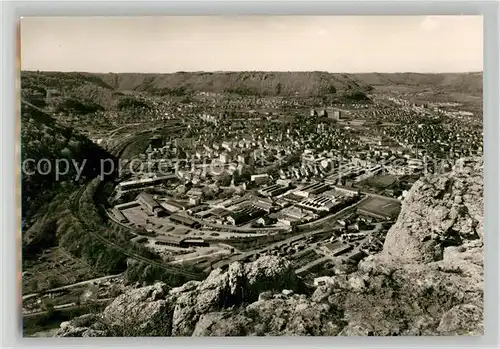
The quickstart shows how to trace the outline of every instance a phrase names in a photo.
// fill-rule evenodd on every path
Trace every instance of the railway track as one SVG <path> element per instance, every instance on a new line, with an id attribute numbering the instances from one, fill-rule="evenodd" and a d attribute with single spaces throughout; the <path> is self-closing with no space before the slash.
<path id="1" fill-rule="evenodd" d="M 206 276 L 200 273 L 195 273 L 187 271 L 181 268 L 174 267 L 145 257 L 126 249 L 101 235 L 80 216 L 80 205 L 81 197 L 88 186 L 82 186 L 82 188 L 78 189 L 73 195 L 70 200 L 70 206 L 75 216 L 86 230 L 92 235 L 92 237 L 108 246 L 113 248 L 127 256 L 150 265 L 158 267 L 173 273 L 174 274 L 182 275 L 194 280 L 201 280 Z"/>
<path id="2" fill-rule="evenodd" d="M 151 129 L 146 130 L 142 131 L 134 135 L 126 138 L 126 139 L 110 149 L 109 150 L 110 153 L 117 158 L 121 158 L 126 148 L 136 141 L 137 136 L 153 132 L 155 130 Z M 187 127 L 183 126 L 171 126 L 173 127 L 168 127 L 168 131 L 175 133 L 185 129 Z"/>
<path id="3" fill-rule="evenodd" d="M 92 237 L 106 245 L 113 248 L 127 256 L 150 265 L 158 267 L 178 275 L 182 275 L 195 280 L 202 280 L 205 276 L 204 274 L 191 272 L 181 268 L 175 267 L 147 258 L 129 250 L 112 241 L 111 241 L 98 233 L 100 229 L 89 225 L 81 215 L 80 212 L 80 205 L 81 197 L 87 188 L 87 184 L 83 186 L 70 196 L 70 205 L 72 212 L 85 229 Z M 136 140 L 137 134 L 129 137 L 109 151 L 118 158 L 122 155 L 125 149 Z M 21 102 L 51 117 L 51 115 L 34 105 L 22 99 Z M 172 126 L 168 131 L 175 132 L 185 128 L 184 126 Z M 154 131 L 149 129 L 139 132 L 138 134 L 144 134 Z"/>
<path id="4" fill-rule="evenodd" d="M 205 275 L 200 273 L 192 273 L 181 268 L 175 267 L 150 259 L 128 250 L 104 237 L 98 233 L 99 229 L 96 229 L 88 224 L 80 215 L 80 200 L 87 187 L 85 184 L 84 186 L 74 193 L 70 200 L 70 204 L 73 212 L 84 228 L 95 238 L 108 246 L 112 247 L 127 256 L 134 259 L 163 269 L 176 274 L 185 276 L 191 279 L 198 280 L 204 279 Z M 131 145 L 136 139 L 138 134 L 146 134 L 155 130 L 147 129 L 127 138 L 111 149 L 110 148 L 110 153 L 118 158 L 120 158 L 127 147 Z M 168 127 L 168 131 L 173 132 L 177 132 L 185 128 L 185 126 L 174 126 Z"/>

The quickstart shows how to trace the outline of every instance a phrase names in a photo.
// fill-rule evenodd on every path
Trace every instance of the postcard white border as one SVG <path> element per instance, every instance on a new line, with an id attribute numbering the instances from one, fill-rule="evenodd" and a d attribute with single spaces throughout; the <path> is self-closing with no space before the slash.
<path id="1" fill-rule="evenodd" d="M 391 347 L 403 348 L 424 347 L 495 347 L 499 345 L 499 258 L 500 245 L 499 232 L 499 132 L 499 1 L 465 1 L 274 1 L 208 1 L 30 1 L 2 2 L 2 124 L 1 151 L 3 168 L 1 172 L 2 216 L 1 220 L 2 252 L 2 333 L 2 347 L 35 347 L 44 348 L 67 347 L 120 347 L 124 348 L 153 347 L 196 347 L 215 348 L 241 346 L 246 347 L 334 347 L 338 348 Z M 17 76 L 16 61 L 16 26 L 20 16 L 93 16 L 162 15 L 212 15 L 216 14 L 336 15 L 483 15 L 484 31 L 484 137 L 485 163 L 484 167 L 485 233 L 485 335 L 481 337 L 297 337 L 193 338 L 138 338 L 38 339 L 22 338 L 18 284 L 19 252 L 12 246 L 18 246 L 19 233 L 19 217 L 17 204 L 19 196 L 16 177 L 19 158 L 15 153 L 19 130 L 16 125 L 16 93 L 15 84 Z"/>

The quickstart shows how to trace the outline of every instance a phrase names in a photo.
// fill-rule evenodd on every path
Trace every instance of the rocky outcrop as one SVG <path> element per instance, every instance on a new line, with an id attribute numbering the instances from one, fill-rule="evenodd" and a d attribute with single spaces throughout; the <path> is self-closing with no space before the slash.
<path id="1" fill-rule="evenodd" d="M 179 289 L 174 289 L 171 293 L 170 302 L 174 304 L 172 335 L 179 336 L 191 335 L 201 315 L 222 309 L 237 306 L 257 300 L 261 292 L 268 291 L 281 291 L 284 287 L 296 290 L 300 290 L 300 283 L 289 262 L 284 259 L 272 256 L 264 256 L 251 263 L 247 264 L 235 263 L 231 264 L 226 272 L 221 269 L 214 270 L 203 282 L 197 284 L 192 282 Z"/>
<path id="2" fill-rule="evenodd" d="M 171 331 L 171 326 L 172 311 L 171 304 L 164 299 L 168 296 L 168 286 L 163 283 L 157 283 L 153 285 L 131 290 L 118 297 L 109 305 L 104 310 L 102 314 L 101 321 L 105 326 L 108 331 L 119 333 L 122 330 L 128 331 L 132 334 L 137 335 L 170 335 Z"/>
<path id="3" fill-rule="evenodd" d="M 448 174 L 431 176 L 418 181 L 403 204 L 401 215 L 389 232 L 382 253 L 361 260 L 355 272 L 333 275 L 325 285 L 317 287 L 312 294 L 305 294 L 288 261 L 279 257 L 265 256 L 250 264 L 233 263 L 227 270 L 217 269 L 203 282 L 191 281 L 180 287 L 168 290 L 164 283 L 137 289 L 131 289 L 108 306 L 97 321 L 89 326 L 73 321 L 65 324 L 59 335 L 116 335 L 120 327 L 131 327 L 125 320 L 129 307 L 139 310 L 133 327 L 149 331 L 149 335 L 196 336 L 306 335 L 319 336 L 454 335 L 481 335 L 483 331 L 483 246 L 481 161 L 463 160 Z M 98 323 L 113 324 L 114 333 Z"/>
<path id="4" fill-rule="evenodd" d="M 70 321 L 66 321 L 61 323 L 59 331 L 55 335 L 59 337 L 98 337 L 107 336 L 108 332 L 98 329 L 96 325 L 98 320 L 98 316 L 91 314 L 86 314 L 75 318 Z"/>
<path id="5" fill-rule="evenodd" d="M 227 270 L 218 269 L 213 271 L 203 282 L 191 281 L 179 287 L 170 289 L 162 283 L 140 288 L 132 288 L 114 300 L 96 319 L 96 323 L 89 329 L 98 329 L 107 335 L 134 336 L 142 335 L 183 336 L 191 336 L 198 322 L 209 323 L 215 315 L 209 317 L 208 314 L 226 309 L 237 307 L 257 301 L 261 293 L 267 291 L 271 292 L 280 291 L 285 287 L 295 291 L 301 291 L 301 283 L 297 277 L 289 261 L 275 256 L 263 256 L 252 263 L 244 264 L 237 262 L 230 265 Z M 77 326 L 76 319 L 63 326 L 57 336 L 82 336 L 87 328 Z"/>
<path id="6" fill-rule="evenodd" d="M 318 336 L 328 336 L 337 335 L 345 325 L 342 319 L 342 314 L 336 306 L 328 303 L 316 303 L 304 295 L 292 294 L 275 294 L 272 299 L 260 300 L 245 307 L 228 311 L 207 314 L 200 318 L 193 333 L 193 336 L 303 336 L 311 335 Z"/>
<path id="7" fill-rule="evenodd" d="M 420 179 L 410 190 L 402 205 L 402 209 L 397 221 L 387 234 L 384 246 L 383 253 L 390 257 L 394 257 L 406 262 L 426 263 L 443 259 L 444 248 L 448 246 L 459 246 L 468 241 L 481 240 L 483 235 L 483 181 L 482 160 L 472 159 L 460 159 L 449 173 L 429 176 Z"/>

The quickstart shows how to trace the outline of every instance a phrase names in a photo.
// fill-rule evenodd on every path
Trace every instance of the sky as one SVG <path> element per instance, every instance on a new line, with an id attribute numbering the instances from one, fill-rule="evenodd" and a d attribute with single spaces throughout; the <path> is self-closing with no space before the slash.
<path id="1" fill-rule="evenodd" d="M 426 73 L 483 71 L 483 25 L 481 16 L 200 16 L 163 16 L 159 17 L 23 17 L 20 25 L 21 55 L 21 70 L 112 72 L 167 73 L 185 71 L 320 71 L 354 73 L 365 72 L 419 72 Z"/>

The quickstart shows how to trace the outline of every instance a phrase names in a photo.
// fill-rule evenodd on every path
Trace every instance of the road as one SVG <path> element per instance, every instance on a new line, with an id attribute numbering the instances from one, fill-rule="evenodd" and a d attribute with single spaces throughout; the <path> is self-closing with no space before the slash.
<path id="1" fill-rule="evenodd" d="M 54 306 L 54 310 L 76 310 L 84 307 L 88 307 L 91 303 L 78 305 L 75 303 L 70 303 L 66 304 L 58 305 Z M 36 312 L 28 313 L 23 314 L 23 318 L 27 319 L 27 318 L 39 316 L 46 314 L 47 312 L 45 309 L 44 311 L 40 311 Z M 93 301 L 92 304 L 107 304 L 112 302 L 115 298 L 107 298 L 105 299 L 98 299 Z"/>
<path id="2" fill-rule="evenodd" d="M 288 228 L 278 227 L 256 228 L 237 227 L 235 226 L 218 224 L 202 219 L 198 218 L 194 218 L 187 215 L 185 215 L 185 216 L 195 220 L 201 224 L 204 225 L 215 228 L 227 230 L 236 232 L 237 233 L 248 233 L 268 231 L 286 231 L 287 229 Z"/>
<path id="3" fill-rule="evenodd" d="M 223 250 L 221 251 L 217 251 L 209 254 L 193 256 L 192 257 L 182 258 L 181 258 L 168 263 L 171 264 L 179 264 L 190 261 L 195 261 L 201 259 L 208 258 L 206 257 L 211 257 L 219 255 L 226 255 L 231 252 Z"/>
<path id="4" fill-rule="evenodd" d="M 311 232 L 307 232 L 297 235 L 291 237 L 268 245 L 265 247 L 258 249 L 242 253 L 242 254 L 234 256 L 228 259 L 214 264 L 214 268 L 221 267 L 232 263 L 236 261 L 240 261 L 252 256 L 268 252 L 273 249 L 282 245 L 288 244 L 301 239 L 307 238 L 316 234 L 323 233 L 329 230 L 325 229 L 313 231 Z"/>
<path id="5" fill-rule="evenodd" d="M 223 233 L 228 235 L 233 234 L 237 234 L 236 238 L 245 237 L 255 237 L 264 236 L 268 235 L 263 233 L 248 233 L 245 236 L 243 232 L 225 232 L 219 231 L 205 230 L 190 228 L 190 232 L 188 236 L 193 237 L 192 233 L 196 234 L 201 233 L 206 241 L 216 240 L 220 240 L 220 237 L 216 238 L 211 237 L 211 234 L 215 233 L 219 233 L 224 236 Z M 129 230 L 130 233 L 136 236 L 142 236 L 147 237 L 149 241 L 156 242 L 156 237 L 147 236 L 143 234 L 143 232 L 136 228 L 132 227 L 127 224 L 119 222 L 109 210 L 105 210 L 108 217 L 112 223 L 120 226 Z M 178 224 L 169 220 L 167 224 L 177 229 L 186 229 L 186 226 Z"/>
<path id="6" fill-rule="evenodd" d="M 116 133 L 117 132 L 125 128 L 132 126 L 137 126 L 142 124 L 140 123 L 132 123 L 130 124 L 126 124 L 115 129 L 109 131 L 108 138 L 109 136 L 108 140 L 112 139 Z"/>
<path id="7" fill-rule="evenodd" d="M 23 295 L 22 299 L 25 300 L 29 299 L 33 297 L 40 296 L 40 294 L 46 294 L 50 293 L 57 292 L 75 287 L 82 286 L 91 283 L 103 281 L 114 278 L 117 278 L 122 276 L 122 274 L 118 274 L 114 275 L 110 275 L 102 277 L 92 279 L 79 282 L 73 284 L 55 288 L 47 290 L 41 291 L 43 292 L 29 294 L 27 295 Z"/>
<path id="8" fill-rule="evenodd" d="M 401 200 L 394 198 L 374 193 L 362 191 L 353 190 L 352 188 L 348 188 L 336 185 L 335 184 L 335 189 L 342 191 L 346 191 L 355 194 L 359 192 L 361 194 L 371 197 L 379 198 L 385 200 L 393 201 L 394 202 L 401 203 Z"/>

